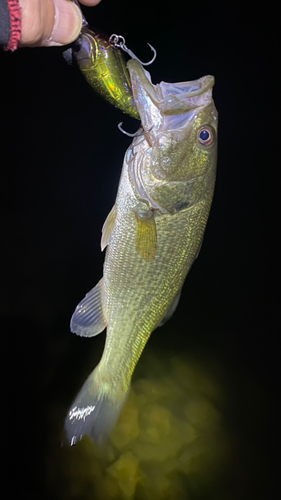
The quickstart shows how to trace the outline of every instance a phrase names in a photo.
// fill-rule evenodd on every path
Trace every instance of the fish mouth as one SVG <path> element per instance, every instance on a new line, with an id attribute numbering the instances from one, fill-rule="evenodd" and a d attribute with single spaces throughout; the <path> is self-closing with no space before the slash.
<path id="1" fill-rule="evenodd" d="M 144 129 L 147 130 L 152 127 L 158 128 L 166 121 L 164 117 L 170 117 L 174 115 L 185 115 L 185 122 L 194 114 L 189 112 L 205 106 L 212 102 L 212 90 L 215 81 L 213 76 L 209 75 L 202 77 L 197 80 L 177 83 L 168 83 L 164 82 L 154 85 L 151 81 L 150 75 L 141 65 L 136 59 L 130 59 L 127 64 L 130 75 L 134 99 L 136 105 L 140 115 Z"/>
<path id="2" fill-rule="evenodd" d="M 161 102 L 162 97 L 158 90 L 157 86 L 152 84 L 151 79 L 150 73 L 144 69 L 142 65 L 136 59 L 132 59 L 127 62 L 127 67 L 129 71 L 133 92 L 134 97 L 141 105 L 141 98 L 140 91 L 142 88 L 142 94 L 146 93 L 150 98 L 153 102 L 157 103 Z"/>

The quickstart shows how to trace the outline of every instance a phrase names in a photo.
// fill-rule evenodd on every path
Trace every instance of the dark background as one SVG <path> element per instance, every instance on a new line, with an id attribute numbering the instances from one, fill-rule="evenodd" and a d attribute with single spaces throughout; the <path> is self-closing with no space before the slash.
<path id="1" fill-rule="evenodd" d="M 60 48 L 21 49 L 13 53 L 0 53 L 1 89 L 1 297 L 0 301 L 4 398 L 2 402 L 2 434 L 8 445 L 3 459 L 14 473 L 9 487 L 36 497 L 42 484 L 48 429 L 45 416 L 51 402 L 63 399 L 66 409 L 85 377 L 95 363 L 84 341 L 69 333 L 69 319 L 75 307 L 84 295 L 101 278 L 104 255 L 100 252 L 101 227 L 114 202 L 124 154 L 131 140 L 119 132 L 116 125 L 123 120 L 126 131 L 136 131 L 137 122 L 112 108 L 93 93 L 77 69 L 66 65 Z M 204 0 L 193 2 L 175 0 L 169 4 L 157 0 L 140 2 L 103 0 L 96 8 L 83 8 L 90 25 L 106 32 L 124 35 L 128 45 L 143 60 L 150 58 L 147 41 L 157 49 L 158 57 L 149 69 L 153 82 L 191 80 L 207 74 L 215 75 L 214 99 L 219 113 L 219 152 L 217 182 L 213 204 L 200 256 L 187 279 L 176 315 L 178 324 L 182 324 L 182 338 L 165 338 L 165 327 L 151 338 L 152 345 L 162 342 L 183 348 L 190 338 L 224 352 L 225 360 L 237 370 L 240 382 L 233 381 L 233 391 L 238 401 L 243 399 L 243 373 L 250 375 L 264 394 L 263 403 L 253 411 L 257 419 L 253 427 L 243 420 L 245 408 L 237 408 L 237 418 L 253 446 L 257 446 L 268 466 L 262 478 L 246 478 L 238 498 L 266 498 L 274 484 L 274 461 L 277 396 L 279 369 L 278 332 L 279 310 L 277 267 L 277 244 L 279 229 L 278 181 L 280 165 L 272 150 L 280 141 L 280 130 L 273 125 L 277 105 L 273 85 L 278 67 L 273 53 L 275 33 L 273 20 L 278 13 L 269 5 Z M 96 363 L 101 355 L 104 336 L 94 339 Z"/>

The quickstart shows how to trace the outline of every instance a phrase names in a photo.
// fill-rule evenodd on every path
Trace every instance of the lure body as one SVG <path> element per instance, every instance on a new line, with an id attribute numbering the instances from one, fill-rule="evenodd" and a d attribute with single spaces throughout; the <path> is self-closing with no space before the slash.
<path id="1" fill-rule="evenodd" d="M 72 53 L 80 70 L 92 89 L 108 102 L 133 118 L 140 119 L 138 111 L 135 105 L 131 85 L 129 74 L 124 56 L 121 50 L 111 43 L 108 36 L 98 31 L 91 30 L 88 26 L 84 26 L 78 39 L 74 44 L 72 48 Z"/>

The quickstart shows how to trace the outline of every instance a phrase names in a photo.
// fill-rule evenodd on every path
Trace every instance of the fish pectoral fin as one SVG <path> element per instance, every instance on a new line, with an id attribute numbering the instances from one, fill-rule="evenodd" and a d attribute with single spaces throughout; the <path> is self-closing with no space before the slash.
<path id="1" fill-rule="evenodd" d="M 106 247 L 109 244 L 111 235 L 113 230 L 116 218 L 117 213 L 116 206 L 114 205 L 108 215 L 103 225 L 102 230 L 101 247 L 101 251 L 103 251 Z"/>
<path id="2" fill-rule="evenodd" d="M 154 258 L 156 254 L 157 250 L 157 236 L 155 220 L 153 212 L 149 211 L 148 213 L 144 214 L 135 213 L 136 219 L 137 230 L 136 237 L 136 249 L 139 254 L 142 258 L 148 262 L 151 262 Z"/>
<path id="3" fill-rule="evenodd" d="M 166 314 L 161 321 L 158 326 L 159 327 L 163 326 L 172 316 L 174 313 L 178 305 L 180 299 L 181 291 L 177 294 L 177 295 L 167 312 Z"/>
<path id="4" fill-rule="evenodd" d="M 77 306 L 73 315 L 72 316 L 70 326 L 72 332 L 80 336 L 89 337 L 97 335 L 103 331 L 107 327 L 106 321 L 103 315 L 102 304 L 102 294 L 101 296 L 103 279 L 101 279 L 98 283 L 84 298 Z"/>

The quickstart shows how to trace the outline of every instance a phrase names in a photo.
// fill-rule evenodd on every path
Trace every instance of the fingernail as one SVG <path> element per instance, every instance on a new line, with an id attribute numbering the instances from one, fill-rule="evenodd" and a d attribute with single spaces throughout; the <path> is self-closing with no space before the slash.
<path id="1" fill-rule="evenodd" d="M 55 18 L 54 25 L 51 37 L 48 41 L 48 46 L 61 45 L 68 44 L 72 42 L 78 37 L 81 30 L 82 24 L 82 16 L 80 11 L 78 7 L 72 1 L 68 0 L 54 0 L 55 12 Z"/>

